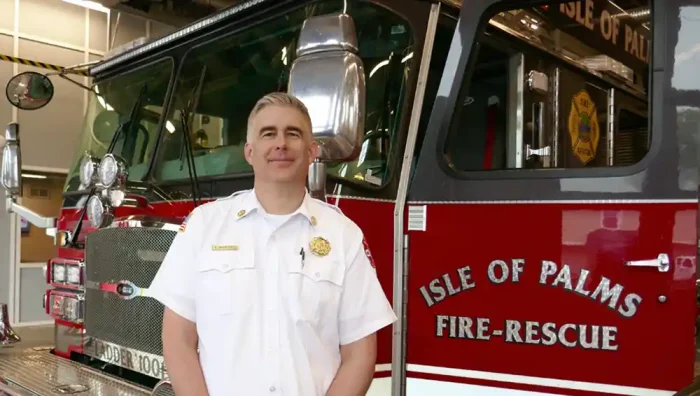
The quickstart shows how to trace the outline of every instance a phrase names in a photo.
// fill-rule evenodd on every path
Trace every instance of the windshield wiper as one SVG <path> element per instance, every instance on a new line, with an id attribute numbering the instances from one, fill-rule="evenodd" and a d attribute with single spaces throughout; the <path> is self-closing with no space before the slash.
<path id="1" fill-rule="evenodd" d="M 112 153 L 121 134 L 126 126 L 132 127 L 132 125 L 137 115 L 146 92 L 147 92 L 147 82 L 142 87 L 138 96 L 130 112 L 128 117 L 119 124 L 114 135 L 111 140 L 107 150 L 107 154 Z M 71 246 L 75 246 L 82 228 L 82 224 L 84 220 L 90 198 L 96 193 L 97 186 L 93 185 L 90 190 L 89 194 L 87 196 L 79 217 L 78 221 L 73 231 L 71 240 L 69 244 Z"/>
<path id="2" fill-rule="evenodd" d="M 187 159 L 188 171 L 192 192 L 194 207 L 198 207 L 198 201 L 200 197 L 198 180 L 196 170 L 194 155 L 190 137 L 189 118 L 192 113 L 197 109 L 202 87 L 206 73 L 207 67 L 203 66 L 198 83 L 194 88 L 192 92 L 191 98 L 186 106 L 180 110 L 181 116 L 181 127 L 184 136 L 185 154 Z M 180 160 L 182 163 L 182 150 L 180 156 Z"/>

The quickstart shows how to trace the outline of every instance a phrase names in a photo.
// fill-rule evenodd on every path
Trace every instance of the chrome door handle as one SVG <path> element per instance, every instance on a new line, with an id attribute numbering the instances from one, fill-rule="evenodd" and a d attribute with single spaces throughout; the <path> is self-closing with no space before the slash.
<path id="1" fill-rule="evenodd" d="M 626 266 L 656 267 L 658 268 L 659 272 L 668 272 L 670 268 L 670 261 L 668 255 L 664 253 L 660 253 L 657 259 L 644 260 L 632 261 L 626 261 Z"/>

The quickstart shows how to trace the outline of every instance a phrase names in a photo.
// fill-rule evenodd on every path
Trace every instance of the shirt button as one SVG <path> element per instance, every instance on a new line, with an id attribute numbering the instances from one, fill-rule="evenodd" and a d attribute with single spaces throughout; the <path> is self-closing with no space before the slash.
<path id="1" fill-rule="evenodd" d="M 315 275 L 316 278 L 319 278 L 320 277 L 320 273 L 318 272 L 316 272 Z"/>
<path id="2" fill-rule="evenodd" d="M 274 386 L 270 386 L 269 390 L 271 391 L 269 392 L 275 392 L 276 388 Z"/>

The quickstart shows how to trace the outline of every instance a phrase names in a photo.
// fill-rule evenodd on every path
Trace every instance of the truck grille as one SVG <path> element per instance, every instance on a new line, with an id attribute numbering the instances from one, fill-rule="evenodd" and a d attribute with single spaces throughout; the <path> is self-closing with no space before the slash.
<path id="1" fill-rule="evenodd" d="M 89 233 L 86 238 L 85 275 L 86 286 L 102 283 L 111 283 L 126 280 L 141 288 L 148 288 L 161 264 L 176 234 L 175 231 L 156 228 L 108 228 Z M 136 350 L 162 356 L 161 332 L 163 313 L 163 305 L 155 299 L 144 297 L 137 297 L 126 301 L 113 293 L 100 290 L 95 287 L 87 287 L 85 294 L 85 328 L 87 336 Z"/>

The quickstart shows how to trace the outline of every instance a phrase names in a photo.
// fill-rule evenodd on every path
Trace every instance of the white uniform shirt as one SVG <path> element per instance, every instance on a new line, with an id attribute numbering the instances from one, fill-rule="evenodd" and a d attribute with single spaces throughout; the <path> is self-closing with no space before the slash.
<path id="1" fill-rule="evenodd" d="M 270 216 L 264 210 L 251 190 L 197 207 L 184 222 L 147 293 L 181 316 L 196 323 L 199 340 L 199 355 L 209 395 L 321 396 L 325 395 L 341 363 L 339 346 L 356 341 L 394 322 L 396 318 L 365 249 L 363 234 L 359 227 L 333 206 L 312 198 L 308 194 L 296 212 L 287 216 Z M 315 253 L 310 242 L 323 238 L 331 249 L 325 256 L 319 248 Z"/>

